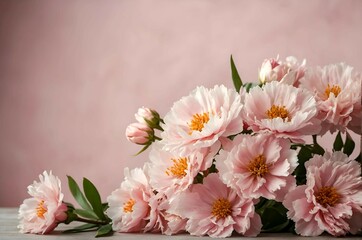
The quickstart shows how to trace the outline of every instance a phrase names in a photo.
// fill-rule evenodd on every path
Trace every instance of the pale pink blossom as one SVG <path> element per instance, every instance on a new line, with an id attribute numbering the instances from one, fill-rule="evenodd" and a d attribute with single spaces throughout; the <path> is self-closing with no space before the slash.
<path id="1" fill-rule="evenodd" d="M 54 176 L 50 170 L 49 175 L 45 170 L 42 175 L 39 175 L 39 182 L 34 181 L 33 184 L 28 186 L 28 193 L 33 197 L 24 200 L 19 209 L 19 213 L 18 217 L 20 220 L 19 228 L 21 233 L 26 233 L 45 234 L 50 232 L 61 222 L 65 221 L 67 218 L 67 206 L 62 202 L 63 198 L 63 194 L 61 191 L 61 183 L 58 177 Z"/>
<path id="2" fill-rule="evenodd" d="M 287 194 L 283 203 L 288 210 L 287 216 L 295 222 L 296 232 L 304 236 L 316 236 L 321 234 L 325 231 L 335 236 L 341 236 L 350 233 L 355 234 L 362 230 L 362 188 L 361 167 L 359 163 L 353 160 L 349 160 L 347 155 L 340 152 L 335 152 L 332 154 L 326 153 L 324 156 L 316 155 L 305 164 L 307 171 L 307 180 L 306 185 L 300 185 Z"/>
<path id="3" fill-rule="evenodd" d="M 129 125 L 128 126 L 126 129 L 126 136 L 129 141 L 136 144 L 143 145 L 149 143 L 150 139 L 150 133 L 152 136 L 153 130 L 145 123 L 140 123 L 136 122 L 138 123 L 133 123 Z"/>
<path id="4" fill-rule="evenodd" d="M 256 198 L 263 197 L 269 199 L 274 199 L 278 201 L 282 201 L 286 193 L 295 187 L 295 178 L 291 175 L 298 164 L 297 152 L 290 149 L 290 141 L 286 139 L 276 138 L 271 135 L 238 135 L 228 144 L 224 143 L 225 149 L 220 150 L 219 155 L 216 156 L 216 166 L 219 171 L 220 177 L 225 184 L 235 190 L 240 195 L 247 198 Z"/>
<path id="5" fill-rule="evenodd" d="M 172 194 L 172 197 L 168 197 L 162 193 L 157 193 L 150 198 L 149 205 L 152 210 L 150 214 L 149 221 L 145 228 L 145 232 L 160 232 L 167 235 L 173 235 L 178 233 L 185 232 L 185 230 L 187 219 L 181 217 L 175 214 L 169 212 L 170 207 L 172 199 L 177 198 L 177 193 Z"/>
<path id="6" fill-rule="evenodd" d="M 287 57 L 285 61 L 280 61 L 278 55 L 277 58 L 265 59 L 259 71 L 259 80 L 263 83 L 277 81 L 287 84 L 297 86 L 299 85 L 299 81 L 304 75 L 306 69 L 305 66 L 306 62 L 305 58 L 300 64 L 295 57 L 291 56 Z"/>
<path id="7" fill-rule="evenodd" d="M 354 71 L 352 67 L 344 63 L 328 65 L 322 68 L 321 67 L 308 71 L 305 76 L 301 81 L 301 86 L 313 92 L 318 103 L 319 117 L 322 121 L 322 134 L 328 131 L 333 132 L 337 130 L 344 131 L 347 127 L 359 134 L 361 134 L 361 93 L 362 75 Z"/>
<path id="8" fill-rule="evenodd" d="M 320 130 L 320 122 L 317 118 L 317 104 L 313 96 L 309 91 L 274 81 L 266 84 L 262 87 L 255 87 L 251 89 L 249 93 L 245 96 L 245 100 L 243 114 L 245 122 L 249 125 L 249 128 L 255 132 L 273 134 L 278 137 L 289 138 L 293 141 L 298 142 L 303 142 L 302 137 L 308 135 L 318 134 Z"/>
<path id="9" fill-rule="evenodd" d="M 165 150 L 185 156 L 195 150 L 207 147 L 211 147 L 215 144 L 219 144 L 219 137 L 225 137 L 239 133 L 243 130 L 243 122 L 240 116 L 242 106 L 241 97 L 234 89 L 228 89 L 222 85 L 220 86 L 216 85 L 211 90 L 204 87 L 198 87 L 194 90 L 189 95 L 182 98 L 174 104 L 170 111 L 165 115 L 164 120 L 163 131 L 161 135 Z"/>
<path id="10" fill-rule="evenodd" d="M 149 205 L 149 201 L 153 193 L 149 185 L 149 181 L 143 170 L 139 168 L 136 168 L 130 171 L 126 167 L 124 171 L 125 178 L 120 187 L 114 191 L 112 193 L 107 199 L 109 206 L 107 210 L 107 214 L 112 220 L 112 227 L 115 232 L 138 232 L 143 231 L 148 222 L 151 209 Z"/>
<path id="11" fill-rule="evenodd" d="M 201 236 L 208 235 L 211 237 L 227 237 L 232 235 L 233 231 L 246 236 L 255 236 L 259 234 L 261 229 L 261 220 L 259 215 L 255 213 L 253 200 L 240 197 L 235 191 L 223 184 L 216 173 L 213 173 L 204 178 L 203 184 L 194 184 L 191 189 L 180 194 L 171 205 L 170 212 L 187 219 L 186 230 L 192 235 Z"/>
<path id="12" fill-rule="evenodd" d="M 151 186 L 155 190 L 169 196 L 187 189 L 193 182 L 196 175 L 201 171 L 201 167 L 205 167 L 205 161 L 207 161 L 206 165 L 209 167 L 212 163 L 212 158 L 208 157 L 217 153 L 209 154 L 207 148 L 194 152 L 189 155 L 184 157 L 182 156 L 176 155 L 162 149 L 163 145 L 158 142 L 153 144 L 149 157 L 150 161 L 146 164 Z"/>

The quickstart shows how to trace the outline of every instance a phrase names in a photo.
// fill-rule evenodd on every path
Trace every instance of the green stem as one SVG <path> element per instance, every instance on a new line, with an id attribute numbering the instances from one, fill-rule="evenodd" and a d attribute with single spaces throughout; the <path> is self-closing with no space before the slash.
<path id="1" fill-rule="evenodd" d="M 100 220 L 98 220 L 86 219 L 78 216 L 73 220 L 76 221 L 87 223 L 100 225 L 104 225 L 108 224 L 108 222 Z"/>

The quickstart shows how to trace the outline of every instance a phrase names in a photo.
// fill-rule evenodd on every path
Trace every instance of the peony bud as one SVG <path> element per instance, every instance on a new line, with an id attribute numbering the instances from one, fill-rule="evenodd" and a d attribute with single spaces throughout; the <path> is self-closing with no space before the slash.
<path id="1" fill-rule="evenodd" d="M 142 145 L 146 145 L 149 143 L 150 139 L 151 136 L 153 136 L 153 130 L 145 123 L 133 123 L 129 125 L 126 130 L 126 136 L 129 141 L 136 144 Z"/>
<path id="2" fill-rule="evenodd" d="M 144 123 L 147 124 L 146 120 L 151 121 L 152 121 L 154 117 L 153 115 L 153 111 L 150 109 L 145 107 L 140 107 L 135 115 L 136 120 L 140 123 Z"/>
<path id="3" fill-rule="evenodd" d="M 142 123 L 147 125 L 151 128 L 153 129 L 157 129 L 163 131 L 162 127 L 160 126 L 160 122 L 162 122 L 162 118 L 161 120 L 159 113 L 154 110 L 148 108 L 142 107 L 141 107 L 135 115 L 136 120 L 140 123 Z"/>
<path id="4" fill-rule="evenodd" d="M 263 83 L 274 81 L 280 81 L 284 76 L 286 73 L 286 68 L 282 64 L 277 57 L 276 59 L 273 58 L 269 59 L 265 59 L 259 71 L 259 80 Z"/>
<path id="5" fill-rule="evenodd" d="M 273 59 L 265 59 L 259 71 L 259 79 L 261 83 L 264 83 L 274 81 L 278 81 L 287 84 L 297 86 L 299 85 L 299 80 L 304 76 L 305 70 L 305 66 L 306 62 L 305 60 L 300 64 L 295 57 L 291 56 L 287 57 L 285 61 L 279 61 L 279 55 L 276 59 L 272 58 Z"/>

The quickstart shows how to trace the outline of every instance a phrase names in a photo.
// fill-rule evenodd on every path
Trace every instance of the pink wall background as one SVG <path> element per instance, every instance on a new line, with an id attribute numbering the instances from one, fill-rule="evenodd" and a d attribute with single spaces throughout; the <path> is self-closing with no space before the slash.
<path id="1" fill-rule="evenodd" d="M 232 88 L 229 66 L 229 58 L 232 53 L 244 81 L 256 81 L 257 71 L 264 58 L 293 55 L 301 59 L 306 57 L 308 65 L 322 65 L 344 61 L 362 72 L 362 27 L 362 1 L 355 0 L 305 1 L 296 0 L 292 1 L 208 1 L 204 0 L 184 1 L 123 1 L 0 1 L 0 197 L 0 206 L 18 206 L 27 195 L 26 188 L 44 169 L 51 170 L 62 179 L 66 200 L 74 202 L 67 189 L 66 175 L 71 175 L 79 182 L 84 175 L 95 183 L 104 198 L 118 187 L 123 178 L 123 168 L 141 166 L 147 158 L 147 153 L 137 157 L 131 156 L 141 148 L 130 143 L 124 138 L 125 127 L 134 120 L 134 114 L 140 106 L 146 106 L 157 109 L 163 116 L 177 99 L 186 95 L 199 84 L 211 87 L 215 84 L 224 84 Z"/>

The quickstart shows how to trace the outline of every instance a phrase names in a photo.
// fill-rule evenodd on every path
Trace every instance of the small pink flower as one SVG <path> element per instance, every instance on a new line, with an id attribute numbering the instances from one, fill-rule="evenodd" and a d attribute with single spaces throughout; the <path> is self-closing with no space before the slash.
<path id="1" fill-rule="evenodd" d="M 168 196 L 186 190 L 193 182 L 195 177 L 205 165 L 205 161 L 209 161 L 208 166 L 209 168 L 211 166 L 213 157 L 218 149 L 213 154 L 209 154 L 206 148 L 184 157 L 170 153 L 161 149 L 163 145 L 158 142 L 155 142 L 149 156 L 150 162 L 146 164 L 147 168 L 147 172 L 150 178 L 150 184 L 155 191 L 163 193 Z M 207 156 L 212 156 L 207 158 Z"/>
<path id="2" fill-rule="evenodd" d="M 302 137 L 308 135 L 318 134 L 320 130 L 320 122 L 317 118 L 317 105 L 313 95 L 308 92 L 307 90 L 293 87 L 293 86 L 280 83 L 275 81 L 270 83 L 265 84 L 262 88 L 257 86 L 251 89 L 249 93 L 245 97 L 245 101 L 243 113 L 245 122 L 249 125 L 249 128 L 255 132 L 273 134 L 278 137 L 289 138 L 293 141 L 298 142 L 303 142 Z"/>
<path id="3" fill-rule="evenodd" d="M 191 190 L 183 192 L 171 205 L 170 212 L 187 219 L 186 230 L 192 235 L 201 236 L 208 235 L 211 237 L 230 237 L 234 230 L 238 233 L 248 236 L 255 236 L 259 234 L 261 229 L 261 220 L 258 214 L 255 214 L 253 200 L 242 198 L 233 190 L 223 184 L 216 173 L 213 173 L 204 178 L 203 184 L 196 184 L 192 186 Z"/>
<path id="4" fill-rule="evenodd" d="M 149 185 L 147 177 L 142 169 L 137 168 L 129 171 L 128 167 L 124 169 L 125 180 L 122 183 L 120 188 L 116 189 L 107 199 L 109 206 L 107 213 L 112 220 L 112 227 L 115 232 L 139 232 L 145 229 L 150 212 L 149 200 L 153 193 Z"/>
<path id="5" fill-rule="evenodd" d="M 223 145 L 226 150 L 220 150 L 220 154 L 216 156 L 216 165 L 223 182 L 234 190 L 240 195 L 247 198 L 256 198 L 263 197 L 269 199 L 275 199 L 278 201 L 283 201 L 285 193 L 295 186 L 295 179 L 291 174 L 298 165 L 297 152 L 290 149 L 290 144 L 289 140 L 276 138 L 271 135 L 237 135 L 232 142 Z"/>
<path id="6" fill-rule="evenodd" d="M 65 221 L 67 218 L 67 206 L 62 202 L 63 198 L 63 194 L 61 191 L 61 183 L 58 177 L 54 176 L 50 170 L 49 174 L 44 170 L 43 175 L 39 175 L 40 182 L 33 181 L 35 182 L 33 184 L 28 186 L 28 193 L 33 197 L 24 200 L 19 209 L 19 215 L 20 223 L 18 227 L 21 233 L 26 233 L 45 234 L 50 232 L 61 222 Z"/>
<path id="7" fill-rule="evenodd" d="M 361 168 L 360 164 L 353 160 L 349 160 L 347 155 L 340 152 L 334 152 L 332 155 L 327 152 L 324 156 L 316 155 L 305 164 L 307 171 L 307 180 L 306 185 L 299 186 L 287 194 L 283 203 L 288 210 L 287 216 L 295 222 L 296 232 L 304 236 L 316 236 L 322 234 L 324 230 L 335 236 L 341 236 L 350 233 L 355 234 L 362 230 L 362 187 Z"/>
<path id="8" fill-rule="evenodd" d="M 136 144 L 142 145 L 146 145 L 150 140 L 150 134 L 152 135 L 153 130 L 146 124 L 144 123 L 140 123 L 136 122 L 138 123 L 133 123 L 128 126 L 126 130 L 126 136 L 129 141 Z"/>
<path id="9" fill-rule="evenodd" d="M 207 89 L 204 87 L 197 87 L 189 96 L 184 97 L 174 104 L 170 112 L 168 112 L 164 118 L 164 125 L 162 126 L 164 130 L 161 135 L 165 150 L 177 154 L 185 156 L 196 150 L 207 147 L 211 147 L 215 144 L 220 144 L 218 141 L 220 137 L 225 137 L 239 133 L 243 130 L 243 123 L 240 115 L 242 107 L 241 97 L 234 89 L 227 89 L 224 85 L 216 86 L 212 89 Z"/>
<path id="10" fill-rule="evenodd" d="M 263 83 L 269 82 L 276 81 L 291 85 L 298 86 L 299 84 L 299 80 L 304 76 L 306 60 L 304 59 L 301 65 L 296 58 L 292 56 L 287 57 L 285 61 L 280 61 L 278 55 L 277 58 L 265 59 L 259 71 L 259 80 Z"/>
<path id="11" fill-rule="evenodd" d="M 333 132 L 337 130 L 344 131 L 347 127 L 359 134 L 361 134 L 361 93 L 362 75 L 353 71 L 353 67 L 349 66 L 343 63 L 328 65 L 322 68 L 318 68 L 308 71 L 305 76 L 301 81 L 301 86 L 313 92 L 318 103 L 319 117 L 322 121 L 322 134 L 328 131 Z"/>

